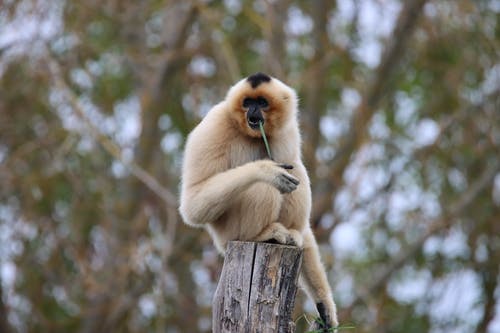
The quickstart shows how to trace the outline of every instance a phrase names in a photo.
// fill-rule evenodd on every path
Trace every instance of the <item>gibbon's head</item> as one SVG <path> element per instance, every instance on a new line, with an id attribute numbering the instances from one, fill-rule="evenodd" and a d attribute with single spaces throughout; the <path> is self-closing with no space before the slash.
<path id="1" fill-rule="evenodd" d="M 297 104 L 297 97 L 293 89 L 292 89 L 277 79 L 260 72 L 248 77 L 240 81 L 231 88 L 226 97 L 230 115 L 237 125 L 238 129 L 249 136 L 257 138 L 261 137 L 259 122 L 263 123 L 265 133 L 270 137 L 296 116 Z"/>

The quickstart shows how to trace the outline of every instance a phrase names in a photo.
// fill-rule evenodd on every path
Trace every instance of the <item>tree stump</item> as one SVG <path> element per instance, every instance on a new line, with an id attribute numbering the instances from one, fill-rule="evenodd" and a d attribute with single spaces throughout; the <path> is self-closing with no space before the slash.
<path id="1" fill-rule="evenodd" d="M 294 308 L 298 277 L 302 260 L 302 250 L 297 247 L 266 243 L 242 242 L 235 241 L 228 243 L 224 264 L 219 282 L 213 300 L 213 333 L 273 332 L 286 333 L 295 333 L 295 326 L 291 316 Z"/>

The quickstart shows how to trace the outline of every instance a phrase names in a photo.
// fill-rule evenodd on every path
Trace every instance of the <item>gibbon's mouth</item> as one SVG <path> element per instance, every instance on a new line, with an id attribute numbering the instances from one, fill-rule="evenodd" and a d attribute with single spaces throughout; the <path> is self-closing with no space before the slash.
<path id="1" fill-rule="evenodd" d="M 249 127 L 253 130 L 259 130 L 259 121 L 248 121 L 248 123 Z"/>
<path id="2" fill-rule="evenodd" d="M 260 123 L 264 124 L 265 121 L 260 110 L 251 108 L 247 113 L 247 122 L 250 128 L 254 130 L 259 130 L 259 125 Z"/>

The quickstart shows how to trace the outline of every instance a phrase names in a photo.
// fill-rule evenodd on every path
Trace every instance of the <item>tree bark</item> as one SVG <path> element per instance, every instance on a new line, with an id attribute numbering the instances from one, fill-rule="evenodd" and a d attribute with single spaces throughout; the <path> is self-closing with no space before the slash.
<path id="1" fill-rule="evenodd" d="M 219 282 L 213 299 L 213 333 L 229 332 L 233 333 L 246 332 L 276 332 L 291 333 L 295 332 L 295 325 L 291 317 L 294 307 L 298 278 L 302 261 L 302 250 L 296 247 L 266 243 L 238 242 L 229 242 L 226 252 L 224 264 Z"/>

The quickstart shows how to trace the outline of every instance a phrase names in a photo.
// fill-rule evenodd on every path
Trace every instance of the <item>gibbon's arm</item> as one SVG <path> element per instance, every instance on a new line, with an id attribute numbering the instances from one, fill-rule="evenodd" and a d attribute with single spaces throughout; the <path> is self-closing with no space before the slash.
<path id="1" fill-rule="evenodd" d="M 284 164 L 279 164 L 270 160 L 260 160 L 258 161 L 250 162 L 241 166 L 218 173 L 200 183 L 183 189 L 181 195 L 181 199 L 180 212 L 187 224 L 197 226 L 213 222 L 225 212 L 233 203 L 233 199 L 252 185 L 257 182 L 265 182 L 273 186 L 282 193 L 289 193 L 296 189 L 299 183 L 298 179 L 288 173 L 285 169 L 290 169 L 294 167 Z"/>

